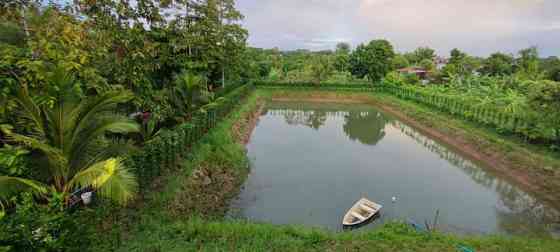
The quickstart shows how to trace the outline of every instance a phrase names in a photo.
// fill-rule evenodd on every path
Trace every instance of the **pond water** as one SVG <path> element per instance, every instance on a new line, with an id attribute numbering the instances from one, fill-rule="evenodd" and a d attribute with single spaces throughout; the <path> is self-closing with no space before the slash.
<path id="1" fill-rule="evenodd" d="M 439 209 L 438 226 L 440 230 L 463 234 L 479 234 L 488 233 L 538 235 L 560 234 L 560 218 L 557 210 L 549 208 L 514 185 L 498 177 L 452 150 L 370 105 L 293 102 L 270 102 L 264 111 L 247 147 L 251 165 L 251 172 L 238 198 L 233 202 L 229 215 L 234 218 L 245 218 L 253 221 L 323 227 L 337 231 L 342 229 L 341 222 L 342 217 L 355 201 L 364 196 L 383 205 L 380 217 L 365 228 L 374 227 L 385 222 L 395 220 L 412 220 L 417 223 L 432 222 Z M 396 202 L 392 202 L 392 197 L 396 197 Z"/>

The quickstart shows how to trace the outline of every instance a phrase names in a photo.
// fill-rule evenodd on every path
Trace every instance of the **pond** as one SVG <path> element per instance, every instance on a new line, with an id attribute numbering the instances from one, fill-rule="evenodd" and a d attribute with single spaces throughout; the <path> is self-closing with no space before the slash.
<path id="1" fill-rule="evenodd" d="M 337 231 L 342 230 L 341 221 L 342 217 L 355 201 L 364 196 L 383 205 L 380 217 L 365 228 L 372 228 L 387 221 L 400 220 L 412 220 L 417 223 L 433 222 L 438 210 L 438 228 L 443 231 L 464 234 L 484 234 L 489 233 L 535 235 L 560 234 L 558 211 L 548 207 L 522 190 L 452 150 L 370 105 L 299 102 L 270 102 L 262 114 L 247 147 L 251 165 L 251 172 L 239 196 L 232 204 L 229 216 L 277 224 L 292 224 L 326 228 Z"/>

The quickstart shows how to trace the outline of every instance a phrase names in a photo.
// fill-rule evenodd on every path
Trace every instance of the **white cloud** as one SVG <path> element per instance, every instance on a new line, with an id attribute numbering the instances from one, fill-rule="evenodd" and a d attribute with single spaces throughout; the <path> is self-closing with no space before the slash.
<path id="1" fill-rule="evenodd" d="M 481 54 L 499 50 L 525 44 L 536 40 L 541 44 L 550 45 L 548 33 L 558 32 L 560 25 L 560 0 L 238 0 L 239 7 L 246 17 L 245 23 L 250 32 L 250 42 L 256 46 L 267 47 L 278 46 L 285 49 L 292 49 L 306 47 L 310 49 L 324 49 L 333 48 L 336 43 L 342 40 L 357 43 L 376 38 L 385 38 L 391 40 L 400 50 L 409 50 L 419 46 L 427 45 L 444 52 L 456 47 L 462 48 L 472 53 Z M 560 48 L 548 48 L 544 50 L 559 54 Z M 539 37 L 526 37 L 535 35 L 535 31 Z M 288 38 L 282 34 L 290 34 Z"/>

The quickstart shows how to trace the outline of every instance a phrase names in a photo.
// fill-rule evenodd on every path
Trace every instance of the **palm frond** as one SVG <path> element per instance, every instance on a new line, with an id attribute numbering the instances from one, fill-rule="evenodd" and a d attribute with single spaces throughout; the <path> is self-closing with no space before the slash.
<path id="1" fill-rule="evenodd" d="M 18 121 L 24 122 L 27 124 L 31 123 L 33 127 L 29 127 L 34 131 L 33 134 L 40 138 L 45 138 L 47 134 L 47 130 L 45 122 L 45 118 L 46 116 L 38 105 L 31 98 L 28 91 L 27 87 L 23 86 L 18 91 L 15 101 L 19 104 L 21 109 L 18 110 L 18 116 L 22 119 Z"/>
<path id="2" fill-rule="evenodd" d="M 109 198 L 120 204 L 125 205 L 134 198 L 138 190 L 138 184 L 135 175 L 127 168 L 124 165 L 121 158 L 114 158 L 96 163 L 76 174 L 72 180 L 68 183 L 69 189 L 73 189 L 77 187 L 93 187 L 100 196 Z"/>
<path id="3" fill-rule="evenodd" d="M 10 197 L 14 196 L 22 192 L 30 192 L 39 195 L 46 194 L 48 191 L 48 187 L 40 182 L 32 180 L 15 177 L 4 176 L 0 176 L 0 200 L 6 201 L 10 199 Z"/>
<path id="4" fill-rule="evenodd" d="M 67 127 L 71 132 L 71 142 L 75 143 L 80 137 L 81 132 L 93 122 L 95 122 L 100 114 L 113 111 L 117 104 L 123 103 L 131 100 L 135 96 L 129 91 L 110 91 L 93 97 L 89 97 L 83 101 L 70 113 Z"/>
<path id="5" fill-rule="evenodd" d="M 70 162 L 72 171 L 83 166 L 79 164 L 78 160 L 83 159 L 79 157 L 88 152 L 88 149 L 91 148 L 97 138 L 104 136 L 106 132 L 119 133 L 140 132 L 140 126 L 134 121 L 124 116 L 116 114 L 108 114 L 101 117 L 98 115 L 95 121 L 92 121 L 88 127 L 83 128 L 66 151 L 67 156 Z"/>
<path id="6" fill-rule="evenodd" d="M 49 167 L 53 176 L 56 177 L 66 177 L 67 173 L 68 165 L 68 161 L 60 149 L 58 149 L 40 141 L 37 139 L 18 134 L 13 132 L 9 130 L 3 130 L 6 135 L 8 140 L 16 142 L 31 149 L 40 151 L 42 153 L 46 156 L 50 163 Z"/>
<path id="7" fill-rule="evenodd" d="M 125 156 L 138 150 L 138 147 L 135 146 L 133 140 L 117 139 L 108 139 L 101 138 L 100 141 L 95 142 L 91 148 L 89 148 L 90 153 L 87 153 L 85 160 L 85 167 L 88 167 L 98 162 L 112 158 L 120 156 Z"/>

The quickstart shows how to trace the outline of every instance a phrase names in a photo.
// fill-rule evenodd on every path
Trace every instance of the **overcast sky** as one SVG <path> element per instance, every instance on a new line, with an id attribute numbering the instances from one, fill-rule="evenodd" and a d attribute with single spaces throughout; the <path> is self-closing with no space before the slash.
<path id="1" fill-rule="evenodd" d="M 534 45 L 538 47 L 542 56 L 560 55 L 560 0 L 237 0 L 238 9 L 245 15 L 244 25 L 250 32 L 249 42 L 251 46 L 267 48 L 294 49 L 302 48 L 314 50 L 333 49 L 337 42 L 348 42 L 354 46 L 360 43 L 375 39 L 383 38 L 391 41 L 398 51 L 406 51 L 421 46 L 428 46 L 437 50 L 440 55 L 447 55 L 451 49 L 457 47 L 471 54 L 483 56 L 496 51 L 511 52 Z"/>

